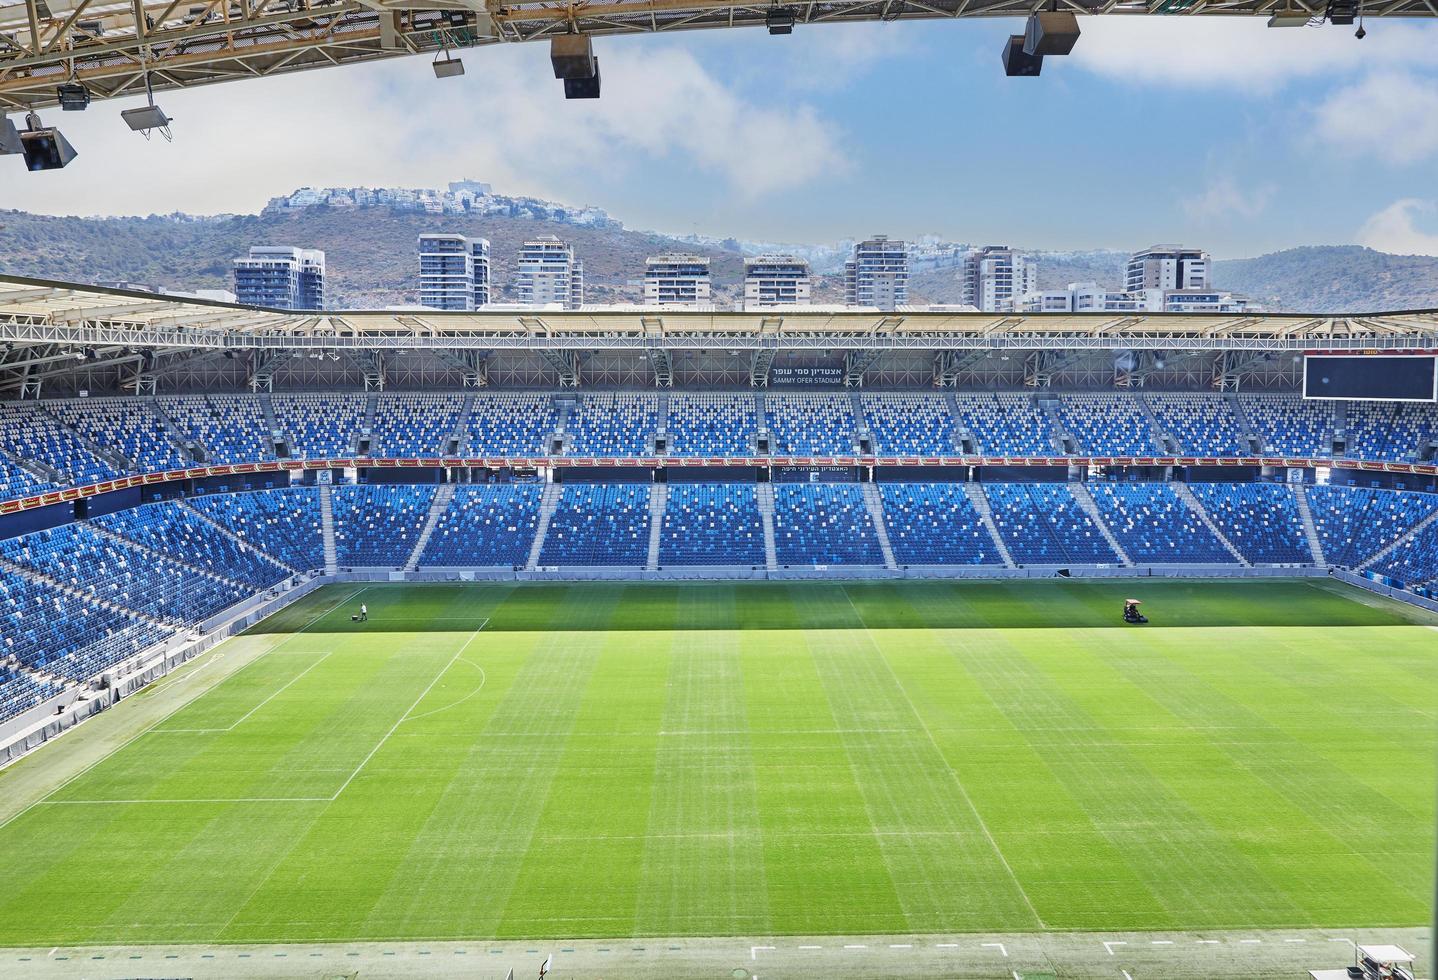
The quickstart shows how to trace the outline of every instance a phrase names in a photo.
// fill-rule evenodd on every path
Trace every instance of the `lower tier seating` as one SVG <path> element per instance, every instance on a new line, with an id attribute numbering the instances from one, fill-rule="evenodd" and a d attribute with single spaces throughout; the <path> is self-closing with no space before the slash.
<path id="1" fill-rule="evenodd" d="M 1255 564 L 1308 564 L 1314 560 L 1305 537 L 1293 489 L 1283 484 L 1262 483 L 1258 484 L 1194 484 L 1191 489 L 1218 528 L 1249 561 Z"/>
<path id="2" fill-rule="evenodd" d="M 370 567 L 403 568 L 414 550 L 430 509 L 436 489 L 432 486 L 367 485 L 335 487 L 332 493 L 337 563 L 342 567 Z"/>
<path id="3" fill-rule="evenodd" d="M 961 484 L 915 484 L 885 484 L 880 487 L 889 539 L 896 562 L 901 565 L 1002 564 L 1002 557 Z"/>
<path id="4" fill-rule="evenodd" d="M 762 566 L 765 562 L 764 532 L 753 484 L 673 484 L 668 487 L 668 498 L 661 531 L 659 565 L 735 565 Z"/>
<path id="5" fill-rule="evenodd" d="M 882 566 L 884 561 L 871 516 L 864 501 L 861 486 L 854 484 L 774 484 L 775 502 L 774 527 L 777 562 L 781 565 L 865 565 Z"/>
<path id="6" fill-rule="evenodd" d="M 1102 564 L 1120 564 L 1120 559 L 1066 484 L 986 484 L 984 488 L 990 502 L 996 527 L 1015 562 L 1023 565 Z"/>
<path id="7" fill-rule="evenodd" d="M 1438 495 L 1421 493 L 1405 493 L 1369 488 L 1331 485 L 1310 487 L 1307 492 L 1314 521 L 1327 562 L 1348 567 L 1358 567 L 1401 538 L 1438 505 Z"/>
<path id="8" fill-rule="evenodd" d="M 1104 520 L 1135 563 L 1211 563 L 1234 564 L 1234 558 L 1194 511 L 1168 485 L 1148 483 L 1114 484 L 1098 483 L 1089 486 Z"/>
<path id="9" fill-rule="evenodd" d="M 248 584 L 258 591 L 269 587 L 289 577 L 289 571 L 258 551 L 221 532 L 178 500 L 143 506 L 97 518 L 95 524 L 154 551 L 170 556 L 185 564 L 208 571 L 215 575 Z"/>
<path id="10" fill-rule="evenodd" d="M 325 567 L 321 510 L 318 487 L 294 487 L 290 488 L 239 493 L 222 493 L 193 498 L 190 505 L 219 524 L 229 528 L 239 537 L 268 555 L 299 571 L 316 571 Z"/>
<path id="11" fill-rule="evenodd" d="M 536 484 L 474 485 L 456 487 L 454 498 L 436 524 L 421 556 L 420 566 L 494 566 L 507 567 L 522 566 L 526 563 L 537 529 L 543 487 Z"/>
<path id="12" fill-rule="evenodd" d="M 574 484 L 563 487 L 560 500 L 551 519 L 540 557 L 541 565 L 602 566 L 629 566 L 642 567 L 647 564 L 650 533 L 650 484 L 593 485 Z"/>

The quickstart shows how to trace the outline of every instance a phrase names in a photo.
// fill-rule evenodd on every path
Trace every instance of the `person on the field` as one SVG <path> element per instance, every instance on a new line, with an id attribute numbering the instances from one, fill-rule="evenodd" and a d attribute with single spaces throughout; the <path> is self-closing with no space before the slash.
<path id="1" fill-rule="evenodd" d="M 368 617 L 367 605 L 362 603 L 360 611 L 360 621 L 367 621 Z"/>

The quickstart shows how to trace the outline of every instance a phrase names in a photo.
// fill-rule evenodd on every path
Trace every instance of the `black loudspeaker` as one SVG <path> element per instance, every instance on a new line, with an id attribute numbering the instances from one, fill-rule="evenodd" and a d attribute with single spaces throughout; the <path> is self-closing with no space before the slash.
<path id="1" fill-rule="evenodd" d="M 1040 74 L 1043 60 L 1041 55 L 1031 56 L 1024 52 L 1025 35 L 1012 35 L 1005 46 L 1002 59 L 1006 76 L 1014 77 L 1035 77 Z"/>
<path id="2" fill-rule="evenodd" d="M 593 55 L 591 37 L 583 34 L 555 35 L 551 40 L 551 60 L 555 77 L 564 80 L 592 78 L 596 75 L 596 60 Z"/>
<path id="3" fill-rule="evenodd" d="M 1070 11 L 1051 11 L 1032 14 L 1027 21 L 1023 52 L 1029 56 L 1068 55 L 1077 43 L 1080 33 L 1076 15 Z"/>
<path id="4" fill-rule="evenodd" d="M 593 77 L 583 78 L 565 78 L 564 83 L 565 99 L 600 99 L 601 83 L 598 59 L 594 59 Z"/>
<path id="5" fill-rule="evenodd" d="M 59 131 L 53 128 L 28 129 L 21 132 L 22 150 L 28 170 L 37 171 L 63 168 L 67 164 L 76 156 L 76 152 Z"/>

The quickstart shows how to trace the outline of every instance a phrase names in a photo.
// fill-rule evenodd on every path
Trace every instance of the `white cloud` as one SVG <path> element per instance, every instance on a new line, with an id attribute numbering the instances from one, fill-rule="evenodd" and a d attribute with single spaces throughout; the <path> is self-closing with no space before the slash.
<path id="1" fill-rule="evenodd" d="M 1382 160 L 1408 165 L 1438 155 L 1438 82 L 1406 74 L 1385 72 L 1373 75 L 1334 93 L 1316 110 L 1314 134 L 1348 156 L 1370 155 Z"/>
<path id="2" fill-rule="evenodd" d="M 1400 200 L 1370 217 L 1356 236 L 1359 243 L 1380 251 L 1394 254 L 1438 256 L 1438 233 L 1428 232 L 1415 227 L 1415 219 L 1421 216 L 1438 217 L 1438 202 L 1410 198 Z"/>
<path id="3" fill-rule="evenodd" d="M 1181 204 L 1191 219 L 1201 222 L 1219 222 L 1232 219 L 1254 219 L 1266 209 L 1274 191 L 1272 184 L 1266 184 L 1244 189 L 1232 176 L 1223 176 L 1210 181 L 1202 193 L 1185 199 Z"/>
<path id="4" fill-rule="evenodd" d="M 587 204 L 599 177 L 657 167 L 681 168 L 720 182 L 750 198 L 788 188 L 843 166 L 837 129 L 808 106 L 754 102 L 710 75 L 688 52 L 646 39 L 626 39 L 601 53 L 605 95 L 598 101 L 565 101 L 541 45 L 517 45 L 462 52 L 468 73 L 460 79 L 436 81 L 423 57 L 157 94 L 157 101 L 174 119 L 175 143 L 146 142 L 125 128 L 117 113 L 134 101 L 96 103 L 84 114 L 45 113 L 46 122 L 59 124 L 81 155 L 63 171 L 24 175 L 13 159 L 0 160 L 0 207 L 57 213 L 115 213 L 254 211 L 271 195 L 305 185 L 437 186 L 463 175 L 490 180 L 504 190 Z"/>
<path id="5" fill-rule="evenodd" d="M 1130 83 L 1153 83 L 1191 88 L 1272 89 L 1292 80 L 1329 77 L 1375 66 L 1432 65 L 1433 51 L 1438 49 L 1438 26 L 1370 19 L 1367 38 L 1358 42 L 1347 28 L 1327 26 L 1320 28 L 1268 28 L 1260 17 L 1109 17 L 1081 18 L 1082 37 L 1071 58 L 1077 64 L 1092 72 Z"/>

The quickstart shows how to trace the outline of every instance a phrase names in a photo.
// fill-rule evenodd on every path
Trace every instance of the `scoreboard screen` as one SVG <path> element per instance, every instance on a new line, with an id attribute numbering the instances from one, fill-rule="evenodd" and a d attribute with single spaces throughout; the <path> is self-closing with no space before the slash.
<path id="1" fill-rule="evenodd" d="M 1303 397 L 1311 399 L 1402 401 L 1438 402 L 1438 359 L 1431 355 L 1310 355 L 1305 358 Z"/>

